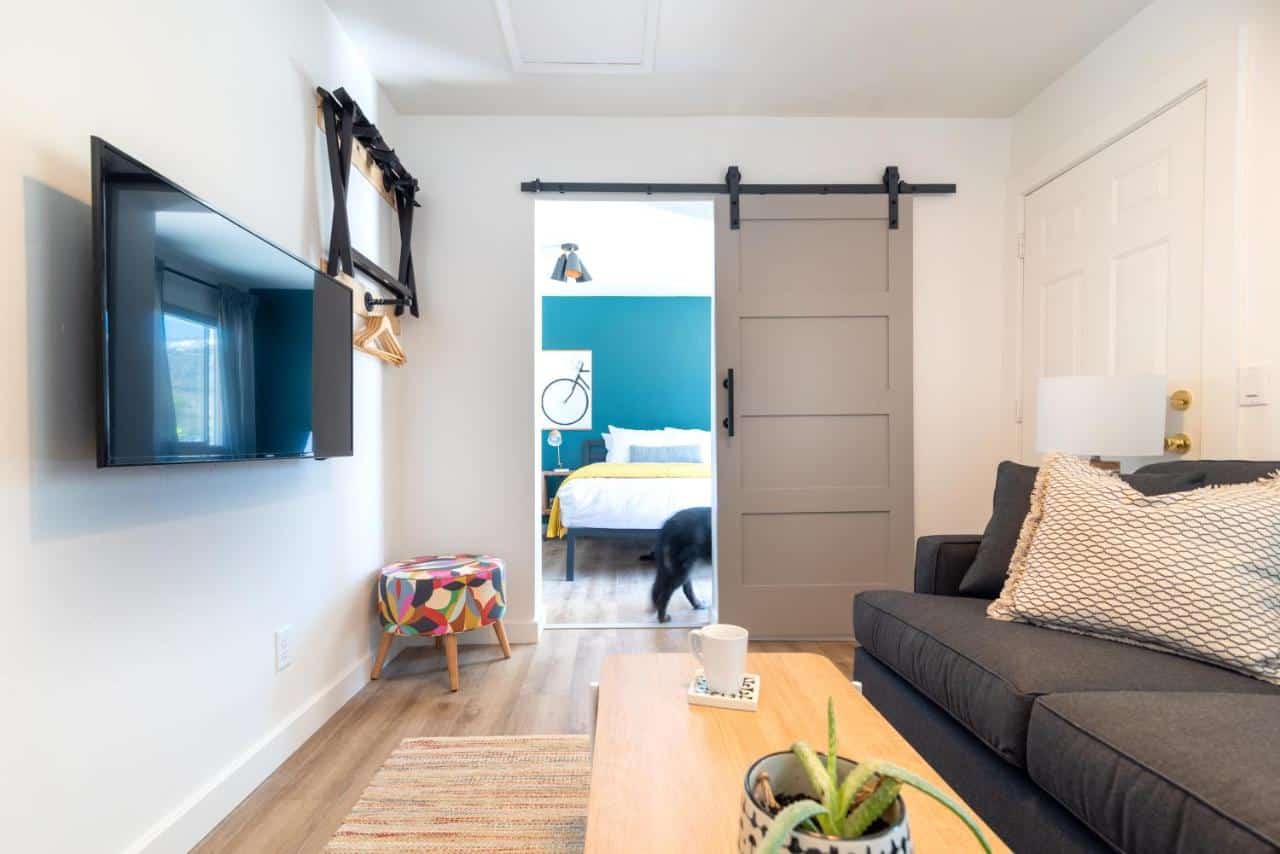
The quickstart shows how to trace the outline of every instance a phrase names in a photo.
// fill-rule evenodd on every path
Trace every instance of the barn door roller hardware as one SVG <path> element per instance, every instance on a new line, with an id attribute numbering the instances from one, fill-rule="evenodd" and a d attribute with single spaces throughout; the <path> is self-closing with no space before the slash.
<path id="1" fill-rule="evenodd" d="M 326 270 L 329 275 L 345 274 L 349 276 L 359 269 L 396 297 L 392 300 L 377 302 L 381 305 L 395 305 L 395 313 L 400 316 L 407 307 L 413 316 L 420 316 L 411 246 L 413 216 L 419 184 L 400 161 L 395 151 L 387 144 L 378 128 L 365 117 L 359 106 L 342 87 L 330 92 L 317 87 L 320 118 L 327 144 L 329 169 L 333 192 L 334 208 Z M 372 182 L 379 193 L 397 212 L 400 239 L 399 272 L 393 275 L 353 248 L 347 209 L 349 176 L 357 151 L 360 159 L 357 167 Z"/>
<path id="2" fill-rule="evenodd" d="M 730 227 L 735 230 L 740 227 L 739 200 L 742 195 L 887 195 L 889 228 L 897 230 L 899 221 L 898 211 L 900 194 L 955 194 L 955 183 L 912 184 L 901 180 L 898 167 L 890 166 L 885 168 L 881 182 L 872 184 L 742 184 L 739 166 L 728 167 L 724 182 L 715 184 L 618 182 L 608 183 L 576 182 L 547 182 L 537 179 L 521 183 L 521 191 L 533 193 L 632 193 L 653 194 L 728 195 L 730 202 Z"/>

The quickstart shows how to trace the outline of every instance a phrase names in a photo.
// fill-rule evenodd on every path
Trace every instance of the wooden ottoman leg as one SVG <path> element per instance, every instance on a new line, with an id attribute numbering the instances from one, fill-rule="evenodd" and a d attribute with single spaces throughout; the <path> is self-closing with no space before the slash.
<path id="1" fill-rule="evenodd" d="M 459 687 L 458 643 L 456 634 L 450 633 L 443 636 L 443 641 L 446 654 L 449 674 L 450 686 L 452 692 L 457 692 Z"/>
<path id="2" fill-rule="evenodd" d="M 509 659 L 512 655 L 507 635 L 503 624 L 501 620 L 497 620 L 492 624 L 505 658 Z"/>
<path id="3" fill-rule="evenodd" d="M 385 660 L 390 648 L 393 637 L 393 633 L 384 632 L 381 638 L 371 675 L 371 680 L 378 680 Z"/>

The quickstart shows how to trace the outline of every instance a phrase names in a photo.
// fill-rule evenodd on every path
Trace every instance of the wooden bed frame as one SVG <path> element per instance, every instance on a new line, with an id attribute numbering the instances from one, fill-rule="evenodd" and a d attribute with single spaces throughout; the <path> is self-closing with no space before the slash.
<path id="1" fill-rule="evenodd" d="M 589 528 L 566 529 L 566 554 L 565 561 L 567 582 L 575 579 L 576 541 L 578 537 L 604 539 L 627 539 L 655 541 L 659 531 L 655 529 Z M 603 438 L 589 438 L 584 441 L 582 447 L 582 466 L 605 461 L 607 452 Z"/>

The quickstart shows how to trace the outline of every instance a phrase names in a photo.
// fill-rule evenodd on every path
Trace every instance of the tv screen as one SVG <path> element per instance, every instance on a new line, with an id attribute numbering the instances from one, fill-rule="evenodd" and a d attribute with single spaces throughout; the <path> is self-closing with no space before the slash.
<path id="1" fill-rule="evenodd" d="M 94 245 L 101 314 L 98 463 L 107 466 L 345 456 L 352 454 L 351 292 L 347 287 L 226 217 L 143 164 L 96 137 L 92 140 Z"/>

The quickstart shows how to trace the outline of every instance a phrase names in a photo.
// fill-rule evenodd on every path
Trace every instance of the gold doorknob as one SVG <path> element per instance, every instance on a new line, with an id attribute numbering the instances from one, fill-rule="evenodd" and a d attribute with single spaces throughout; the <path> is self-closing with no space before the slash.
<path id="1" fill-rule="evenodd" d="M 1177 433 L 1164 438 L 1164 448 L 1167 453 L 1184 454 L 1191 450 L 1192 441 L 1190 437 L 1184 433 Z"/>
<path id="2" fill-rule="evenodd" d="M 1185 411 L 1191 406 L 1193 399 L 1191 392 L 1185 389 L 1177 389 L 1170 394 L 1169 401 L 1171 408 L 1176 411 Z"/>

